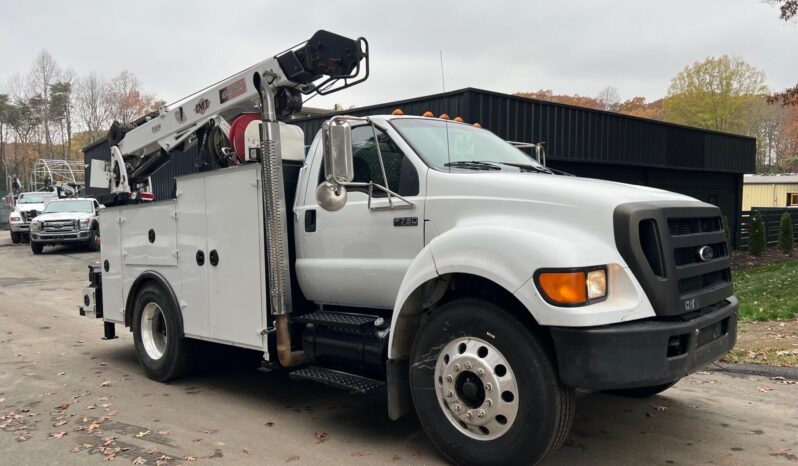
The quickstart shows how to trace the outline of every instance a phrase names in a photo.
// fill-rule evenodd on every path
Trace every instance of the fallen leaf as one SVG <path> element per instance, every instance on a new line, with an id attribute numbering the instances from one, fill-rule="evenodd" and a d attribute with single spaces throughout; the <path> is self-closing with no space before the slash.
<path id="1" fill-rule="evenodd" d="M 361 457 L 369 455 L 369 453 L 362 451 L 356 451 L 351 453 L 351 456 L 356 457 Z"/>
<path id="2" fill-rule="evenodd" d="M 170 434 L 170 431 L 162 430 L 160 430 L 156 432 L 160 435 L 161 435 L 165 436 Z"/>
<path id="3" fill-rule="evenodd" d="M 56 374 L 59 376 L 65 375 L 65 372 L 60 372 Z"/>
<path id="4" fill-rule="evenodd" d="M 218 433 L 219 430 L 217 429 L 209 429 L 202 431 L 207 434 L 214 434 Z"/>
<path id="5" fill-rule="evenodd" d="M 758 390 L 761 392 L 766 393 L 774 390 L 773 388 L 765 386 L 761 387 L 760 386 Z"/>
<path id="6" fill-rule="evenodd" d="M 139 456 L 132 461 L 132 464 L 137 465 L 145 464 L 147 461 L 147 460 L 140 456 Z"/>
<path id="7" fill-rule="evenodd" d="M 107 437 L 102 439 L 103 441 L 103 445 L 107 447 L 108 446 L 114 443 L 114 441 L 116 437 L 110 436 L 112 437 Z"/>
<path id="8" fill-rule="evenodd" d="M 115 459 L 116 454 L 117 453 L 113 452 L 107 455 L 106 455 L 103 461 L 111 461 Z"/>
<path id="9" fill-rule="evenodd" d="M 141 438 L 150 434 L 151 433 L 148 429 L 147 431 L 140 431 L 137 435 L 136 433 L 135 437 L 140 438 Z"/>
<path id="10" fill-rule="evenodd" d="M 66 410 L 70 405 L 70 403 L 69 402 L 65 402 L 55 408 L 56 409 L 62 410 Z"/>
<path id="11" fill-rule="evenodd" d="M 94 404 L 90 404 L 92 405 L 87 405 L 85 409 L 96 409 L 96 405 Z"/>
<path id="12" fill-rule="evenodd" d="M 197 457 L 189 455 L 185 456 L 182 458 L 187 461 L 192 462 L 197 460 Z"/>
<path id="13" fill-rule="evenodd" d="M 328 434 L 325 432 L 319 431 L 314 434 L 314 436 L 317 440 L 316 444 L 326 441 Z"/>
<path id="14" fill-rule="evenodd" d="M 87 431 L 88 433 L 92 433 L 95 430 L 99 428 L 100 428 L 100 423 L 96 422 L 98 421 L 94 421 L 88 426 Z"/>
<path id="15" fill-rule="evenodd" d="M 423 457 L 423 453 L 419 451 L 415 451 L 413 455 L 415 458 L 419 459 Z"/>
<path id="16" fill-rule="evenodd" d="M 110 382 L 109 381 L 105 381 L 99 386 L 104 387 L 106 387 L 110 386 Z"/>
<path id="17" fill-rule="evenodd" d="M 156 460 L 156 466 L 162 466 L 168 463 L 172 458 L 168 456 L 164 455 L 163 455 L 157 459 Z"/>
<path id="18" fill-rule="evenodd" d="M 266 426 L 271 427 L 275 425 L 275 423 L 271 421 L 269 421 L 265 423 Z"/>
<path id="19" fill-rule="evenodd" d="M 65 434 L 66 436 L 66 432 L 60 431 L 62 432 L 54 432 L 50 434 L 50 438 L 55 439 L 61 439 Z"/>
<path id="20" fill-rule="evenodd" d="M 61 426 L 67 423 L 69 421 L 65 420 L 61 420 L 54 423 L 53 422 L 53 427 L 56 427 Z"/>
<path id="21" fill-rule="evenodd" d="M 1 403 L 5 402 L 6 398 L 4 397 L 0 397 L 0 403 Z"/>
<path id="22" fill-rule="evenodd" d="M 654 408 L 658 411 L 666 411 L 668 408 L 665 406 L 657 406 Z"/>
<path id="23" fill-rule="evenodd" d="M 80 452 L 82 449 L 79 447 L 75 447 L 71 449 L 71 452 L 74 453 Z"/>

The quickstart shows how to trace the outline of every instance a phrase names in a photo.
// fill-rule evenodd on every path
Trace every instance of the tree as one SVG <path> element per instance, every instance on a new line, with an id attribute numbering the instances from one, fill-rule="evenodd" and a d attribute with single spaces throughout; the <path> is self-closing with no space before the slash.
<path id="1" fill-rule="evenodd" d="M 764 252 L 766 248 L 765 226 L 761 215 L 758 211 L 754 211 L 752 215 L 751 229 L 749 241 L 749 254 L 756 256 L 761 256 Z"/>
<path id="2" fill-rule="evenodd" d="M 618 111 L 621 101 L 618 91 L 614 86 L 607 86 L 598 93 L 596 100 L 599 106 L 599 109 L 607 111 Z"/>
<path id="3" fill-rule="evenodd" d="M 60 68 L 52 56 L 46 50 L 42 50 L 34 61 L 32 69 L 28 77 L 31 87 L 41 98 L 41 105 L 37 106 L 37 110 L 40 112 L 39 117 L 45 137 L 45 141 L 48 153 L 50 153 L 52 148 L 52 141 L 49 124 L 50 92 L 51 85 L 59 79 L 62 73 Z"/>
<path id="4" fill-rule="evenodd" d="M 725 55 L 717 58 L 711 57 L 687 67 L 672 78 L 667 95 L 663 102 L 668 121 L 719 131 L 746 134 L 746 111 L 754 101 L 769 93 L 765 83 L 765 74 L 759 70 L 738 58 L 733 58 Z"/>
<path id="5" fill-rule="evenodd" d="M 772 5 L 779 5 L 780 14 L 780 18 L 786 22 L 790 21 L 798 16 L 798 0 L 767 0 Z M 786 89 L 781 92 L 775 93 L 769 97 L 769 102 L 772 103 L 781 102 L 782 106 L 798 106 L 798 83 L 796 86 Z"/>
<path id="6" fill-rule="evenodd" d="M 2 170 L 2 181 L 4 182 L 9 174 L 8 167 L 8 163 L 6 151 L 7 134 L 9 130 L 9 121 L 11 114 L 12 108 L 8 94 L 0 94 L 0 167 Z"/>
<path id="7" fill-rule="evenodd" d="M 75 110 L 78 120 L 81 124 L 82 128 L 87 132 L 91 140 L 99 139 L 103 134 L 105 129 L 109 126 L 112 110 L 112 106 L 110 88 L 108 81 L 104 78 L 96 73 L 91 73 L 78 81 L 75 91 Z"/>
<path id="8" fill-rule="evenodd" d="M 793 227 L 791 217 L 788 212 L 784 212 L 780 219 L 780 227 L 778 241 L 778 246 L 780 250 L 786 254 L 790 255 L 792 251 L 794 242 L 793 231 Z"/>
<path id="9" fill-rule="evenodd" d="M 62 148 L 62 154 L 65 159 L 71 152 L 72 126 L 73 110 L 72 83 L 59 81 L 51 85 L 49 116 L 49 121 L 57 123 L 61 132 Z"/>
<path id="10" fill-rule="evenodd" d="M 111 106 L 111 114 L 112 118 L 123 123 L 129 123 L 141 116 L 153 110 L 157 109 L 155 97 L 144 93 L 139 79 L 134 75 L 128 71 L 124 71 L 111 80 L 109 99 Z"/>
<path id="11" fill-rule="evenodd" d="M 638 96 L 624 101 L 619 104 L 618 112 L 623 114 L 657 120 L 665 120 L 665 115 L 661 99 L 648 103 L 644 97 Z"/>

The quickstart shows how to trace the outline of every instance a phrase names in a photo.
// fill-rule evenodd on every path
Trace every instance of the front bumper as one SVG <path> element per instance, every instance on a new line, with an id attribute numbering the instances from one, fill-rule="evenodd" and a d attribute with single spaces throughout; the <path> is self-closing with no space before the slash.
<path id="1" fill-rule="evenodd" d="M 736 337 L 738 302 L 734 296 L 712 306 L 677 318 L 655 318 L 589 328 L 551 327 L 551 333 L 556 352 L 561 380 L 567 385 L 574 387 L 601 390 L 653 386 L 675 381 L 716 360 L 734 347 Z"/>
<path id="2" fill-rule="evenodd" d="M 29 232 L 30 228 L 29 223 L 23 223 L 20 222 L 16 223 L 10 223 L 10 227 L 12 232 L 22 232 L 26 233 Z"/>
<path id="3" fill-rule="evenodd" d="M 92 230 L 87 230 L 85 231 L 55 232 L 30 232 L 31 240 L 40 243 L 57 243 L 80 242 L 85 242 L 91 238 Z"/>

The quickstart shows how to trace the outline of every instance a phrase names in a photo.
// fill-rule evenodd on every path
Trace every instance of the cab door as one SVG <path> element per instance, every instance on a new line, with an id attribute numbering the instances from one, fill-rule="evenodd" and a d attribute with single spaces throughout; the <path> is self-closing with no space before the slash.
<path id="1" fill-rule="evenodd" d="M 424 246 L 424 192 L 426 168 L 395 135 L 377 129 L 377 138 L 380 144 L 388 187 L 412 203 L 411 207 L 380 210 L 369 210 L 369 192 L 362 188 L 348 188 L 348 202 L 342 209 L 332 212 L 324 210 L 317 204 L 314 193 L 316 187 L 323 178 L 321 144 L 315 144 L 310 155 L 311 165 L 304 168 L 309 170 L 304 200 L 298 199 L 295 208 L 295 234 L 297 249 L 296 271 L 301 288 L 307 298 L 318 303 L 362 307 L 392 308 L 404 275 L 413 260 Z M 375 137 L 370 125 L 362 125 L 352 129 L 354 181 L 385 184 L 377 153 Z M 371 201 L 372 208 L 388 207 L 389 203 L 386 193 L 375 189 Z M 406 205 L 394 197 L 394 206 Z"/>

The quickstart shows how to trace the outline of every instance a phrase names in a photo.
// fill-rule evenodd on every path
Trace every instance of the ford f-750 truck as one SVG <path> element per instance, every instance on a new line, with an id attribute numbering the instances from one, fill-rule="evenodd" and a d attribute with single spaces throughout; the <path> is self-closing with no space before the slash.
<path id="1" fill-rule="evenodd" d="M 113 336 L 116 324 L 131 328 L 139 360 L 150 378 L 167 381 L 185 373 L 200 340 L 256 350 L 270 367 L 355 392 L 385 390 L 388 414 L 394 420 L 414 408 L 426 433 L 447 457 L 457 464 L 534 464 L 563 444 L 574 418 L 574 388 L 609 390 L 633 396 L 655 395 L 730 350 L 735 342 L 738 301 L 733 297 L 728 248 L 718 208 L 688 197 L 656 189 L 556 174 L 487 130 L 444 119 L 408 116 L 334 117 L 327 121 L 305 156 L 300 129 L 278 121 L 300 94 L 322 91 L 313 82 L 324 77 L 353 80 L 364 58 L 368 72 L 367 44 L 320 32 L 308 43 L 277 56 L 128 127 L 117 126 L 109 135 L 113 157 L 105 172 L 112 193 L 100 215 L 102 265 L 92 268 L 82 313 L 104 318 L 107 337 Z M 176 178 L 176 199 L 150 201 L 148 176 L 179 144 L 199 144 L 214 162 L 232 166 Z"/>

